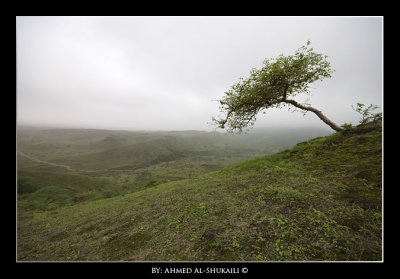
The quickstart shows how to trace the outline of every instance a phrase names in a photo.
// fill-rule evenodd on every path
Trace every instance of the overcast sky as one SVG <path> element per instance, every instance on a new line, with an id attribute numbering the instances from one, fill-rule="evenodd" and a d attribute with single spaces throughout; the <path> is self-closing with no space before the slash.
<path id="1" fill-rule="evenodd" d="M 212 130 L 211 117 L 220 115 L 217 100 L 241 77 L 246 78 L 252 68 L 260 68 L 265 58 L 273 58 L 281 54 L 291 54 L 310 39 L 315 50 L 327 54 L 335 71 L 332 78 L 316 84 L 309 103 L 321 110 L 336 123 L 352 122 L 356 125 L 359 117 L 351 108 L 356 102 L 382 104 L 382 18 L 321 18 L 237 17 L 17 17 L 17 124 L 67 127 L 139 130 Z M 310 112 L 304 118 L 301 113 L 273 109 L 258 118 L 256 126 L 320 126 L 329 128 Z"/>

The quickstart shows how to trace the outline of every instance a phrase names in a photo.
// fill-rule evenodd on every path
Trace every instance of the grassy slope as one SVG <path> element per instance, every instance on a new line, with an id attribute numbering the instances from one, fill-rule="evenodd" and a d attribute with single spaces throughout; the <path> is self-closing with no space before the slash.
<path id="1" fill-rule="evenodd" d="M 319 138 L 299 144 L 292 149 L 269 156 L 245 162 L 241 164 L 192 179 L 167 183 L 123 196 L 88 202 L 40 213 L 20 212 L 18 226 L 18 259 L 23 260 L 381 260 L 381 133 L 379 129 L 365 133 L 345 135 L 337 134 L 324 138 Z"/>
<path id="2" fill-rule="evenodd" d="M 18 205 L 20 210 L 50 210 L 58 207 L 77 203 L 88 200 L 92 200 L 105 198 L 117 195 L 122 192 L 123 189 L 118 181 L 112 179 L 107 177 L 93 177 L 74 174 L 44 172 L 21 172 L 18 178 L 18 188 L 28 183 L 32 184 L 35 191 L 31 193 L 24 193 L 19 195 L 19 203 Z"/>
<path id="3" fill-rule="evenodd" d="M 315 128 L 292 129 L 284 128 L 258 129 L 247 135 L 224 135 L 220 133 L 196 131 L 143 132 L 117 131 L 85 129 L 49 129 L 20 127 L 18 131 L 18 149 L 22 154 L 18 153 L 18 175 L 19 209 L 33 211 L 51 210 L 63 206 L 125 194 L 168 182 L 190 178 L 231 165 L 255 156 L 266 155 L 314 136 L 326 135 L 326 131 Z M 36 162 L 35 159 L 43 160 L 50 163 Z M 55 163 L 63 166 L 51 165 Z"/>

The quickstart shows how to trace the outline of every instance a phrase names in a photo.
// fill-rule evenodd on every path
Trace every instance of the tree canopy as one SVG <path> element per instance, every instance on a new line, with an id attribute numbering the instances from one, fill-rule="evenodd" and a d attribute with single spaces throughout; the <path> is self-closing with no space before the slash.
<path id="1" fill-rule="evenodd" d="M 310 111 L 314 113 L 323 121 L 333 129 L 338 131 L 343 129 L 331 121 L 317 109 L 307 104 L 302 104 L 290 98 L 301 93 L 310 93 L 310 84 L 316 81 L 331 77 L 333 71 L 326 55 L 315 52 L 311 45 L 309 40 L 305 45 L 295 51 L 294 55 L 281 55 L 275 59 L 265 59 L 262 69 L 251 69 L 250 76 L 246 79 L 242 78 L 227 91 L 221 100 L 219 100 L 221 112 L 226 114 L 225 118 L 213 119 L 213 121 L 221 128 L 232 132 L 236 131 L 240 132 L 246 127 L 254 125 L 258 113 L 264 109 L 273 108 L 278 108 L 287 105 L 291 105 L 305 112 Z"/>

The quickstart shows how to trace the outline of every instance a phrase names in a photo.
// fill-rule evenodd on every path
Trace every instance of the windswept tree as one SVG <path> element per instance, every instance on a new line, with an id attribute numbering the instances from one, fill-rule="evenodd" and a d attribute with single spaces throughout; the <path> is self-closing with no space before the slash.
<path id="1" fill-rule="evenodd" d="M 344 130 L 330 120 L 319 110 L 305 103 L 300 103 L 291 98 L 302 93 L 310 94 L 310 84 L 316 81 L 331 77 L 332 69 L 326 55 L 315 52 L 308 41 L 306 45 L 301 47 L 292 55 L 285 56 L 281 55 L 275 59 L 265 59 L 264 66 L 260 69 L 251 69 L 250 76 L 246 79 L 242 79 L 231 87 L 219 101 L 221 112 L 226 114 L 225 118 L 212 119 L 220 128 L 233 132 L 237 131 L 240 132 L 246 127 L 254 125 L 258 113 L 266 109 L 273 108 L 279 108 L 288 105 L 299 109 L 305 113 L 309 111 L 315 113 L 320 119 L 334 130 L 339 131 Z"/>

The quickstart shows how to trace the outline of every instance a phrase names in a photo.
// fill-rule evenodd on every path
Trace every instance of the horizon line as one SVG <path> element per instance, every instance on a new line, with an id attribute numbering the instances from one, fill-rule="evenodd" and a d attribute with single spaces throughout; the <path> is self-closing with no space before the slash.
<path id="1" fill-rule="evenodd" d="M 51 125 L 25 124 L 20 124 L 16 123 L 16 129 L 21 128 L 26 128 L 49 129 L 55 129 L 78 130 L 101 130 L 120 131 L 124 131 L 147 132 L 182 132 L 186 131 L 186 132 L 190 131 L 195 132 L 215 132 L 224 133 L 224 132 L 228 133 L 228 131 L 219 129 L 209 129 L 211 130 L 203 129 L 143 129 L 111 128 L 103 128 L 85 127 L 67 126 L 59 125 L 61 126 Z M 286 129 L 284 128 L 291 129 L 298 129 L 311 128 L 323 130 L 329 130 L 329 129 L 315 125 L 305 126 L 287 125 L 281 126 L 272 125 L 268 126 L 257 127 L 251 128 L 248 132 L 261 129 L 269 129 L 273 128 L 274 129 L 279 128 Z M 245 131 L 242 132 L 245 133 Z"/>

